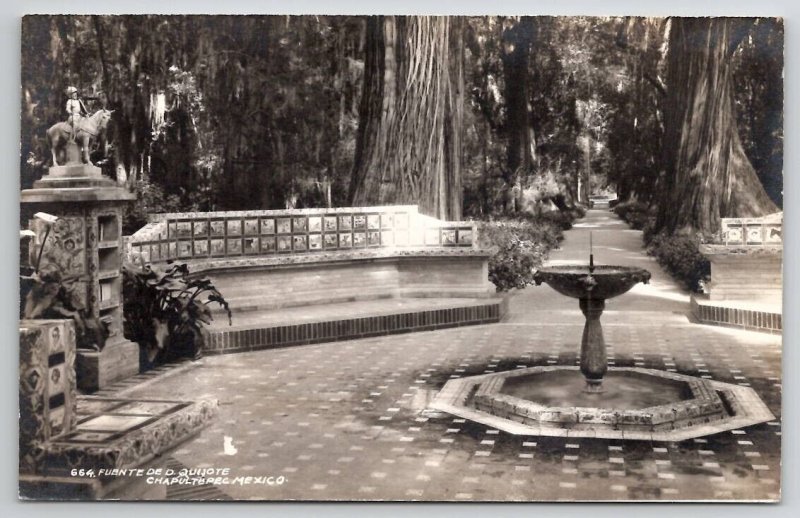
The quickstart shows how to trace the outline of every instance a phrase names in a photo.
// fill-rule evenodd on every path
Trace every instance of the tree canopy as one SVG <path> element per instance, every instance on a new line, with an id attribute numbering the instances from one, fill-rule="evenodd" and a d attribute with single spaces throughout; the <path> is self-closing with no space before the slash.
<path id="1" fill-rule="evenodd" d="M 622 200 L 636 199 L 662 212 L 658 224 L 666 230 L 715 231 L 720 217 L 763 214 L 782 206 L 783 105 L 783 27 L 781 19 L 711 19 L 604 17 L 119 16 L 34 16 L 23 18 L 21 175 L 24 189 L 50 166 L 44 136 L 48 126 L 66 118 L 64 88 L 77 86 L 90 109 L 115 109 L 110 131 L 111 153 L 101 164 L 106 174 L 125 182 L 141 196 L 129 228 L 142 223 L 144 212 L 171 210 L 235 210 L 358 204 L 417 203 L 428 215 L 488 218 L 500 213 L 568 208 L 597 192 L 616 192 Z"/>

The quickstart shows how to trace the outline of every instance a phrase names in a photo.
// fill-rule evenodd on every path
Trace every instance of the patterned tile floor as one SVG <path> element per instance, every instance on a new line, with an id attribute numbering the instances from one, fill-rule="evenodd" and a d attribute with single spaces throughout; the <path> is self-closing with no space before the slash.
<path id="1" fill-rule="evenodd" d="M 668 370 L 753 387 L 779 419 L 774 422 L 678 443 L 513 436 L 447 415 L 425 413 L 426 404 L 449 378 L 540 365 L 576 365 L 583 321 L 578 308 L 540 287 L 515 293 L 506 323 L 263 351 L 205 358 L 187 369 L 126 392 L 126 397 L 219 398 L 220 419 L 198 436 L 171 453 L 176 461 L 190 468 L 230 468 L 232 476 L 284 476 L 284 484 L 223 485 L 218 489 L 233 499 L 526 501 L 591 500 L 773 500 L 780 495 L 781 340 L 779 336 L 692 324 L 680 313 L 689 300 L 660 273 L 654 270 L 654 282 L 625 304 L 623 295 L 603 319 L 610 364 Z M 638 248 L 639 238 L 595 210 L 584 220 L 594 231 L 598 250 L 616 248 L 634 260 L 648 262 Z M 585 237 L 580 227 L 570 232 L 554 261 L 563 260 Z M 636 303 L 637 296 L 649 301 L 662 296 L 665 303 Z"/>

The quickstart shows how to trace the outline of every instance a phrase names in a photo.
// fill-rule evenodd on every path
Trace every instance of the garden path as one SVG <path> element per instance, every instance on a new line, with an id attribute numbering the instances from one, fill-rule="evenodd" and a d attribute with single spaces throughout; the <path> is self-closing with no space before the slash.
<path id="1" fill-rule="evenodd" d="M 689 293 L 678 285 L 644 250 L 641 231 L 631 229 L 613 213 L 604 209 L 588 210 L 584 218 L 576 222 L 571 230 L 565 232 L 560 248 L 551 252 L 547 265 L 577 264 L 588 265 L 591 234 L 595 265 L 611 265 L 639 267 L 648 270 L 653 275 L 649 284 L 638 284 L 625 295 L 607 301 L 602 320 L 604 325 L 623 324 L 640 321 L 663 325 L 688 322 L 687 315 L 689 311 Z M 560 295 L 547 285 L 537 286 L 513 293 L 506 321 L 511 323 L 534 322 L 548 322 L 556 324 L 571 323 L 582 320 L 577 301 Z"/>

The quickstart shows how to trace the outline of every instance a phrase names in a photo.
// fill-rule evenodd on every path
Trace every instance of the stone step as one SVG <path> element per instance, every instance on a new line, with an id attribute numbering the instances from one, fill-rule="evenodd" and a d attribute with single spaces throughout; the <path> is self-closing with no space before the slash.
<path id="1" fill-rule="evenodd" d="M 699 323 L 730 327 L 734 327 L 763 332 L 778 334 L 782 334 L 782 308 L 780 303 L 767 304 L 751 300 L 746 300 L 737 301 L 733 300 L 719 301 L 710 300 L 706 297 L 699 295 L 693 295 L 691 299 L 691 314 Z"/>
<path id="2" fill-rule="evenodd" d="M 389 299 L 349 302 L 268 310 L 252 311 L 234 314 L 233 326 L 228 326 L 226 319 L 219 318 L 212 323 L 209 338 L 204 349 L 206 355 L 223 354 L 281 347 L 438 329 L 499 322 L 505 312 L 507 302 L 502 298 L 468 299 L 451 298 L 401 299 Z"/>

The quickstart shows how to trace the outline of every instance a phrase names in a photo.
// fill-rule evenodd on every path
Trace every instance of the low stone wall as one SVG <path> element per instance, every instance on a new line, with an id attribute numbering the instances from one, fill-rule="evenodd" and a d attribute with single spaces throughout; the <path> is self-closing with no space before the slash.
<path id="1" fill-rule="evenodd" d="M 690 301 L 690 305 L 692 316 L 701 323 L 731 327 L 736 327 L 756 331 L 780 334 L 782 330 L 782 316 L 779 307 L 743 307 L 723 302 L 713 302 L 704 297 L 692 294 Z"/>
<path id="2" fill-rule="evenodd" d="M 700 252 L 711 262 L 711 281 L 708 294 L 711 301 L 726 301 L 735 300 L 780 303 L 782 292 L 782 212 L 760 218 L 722 218 L 721 223 L 721 235 L 716 243 L 701 245 Z"/>
<path id="3" fill-rule="evenodd" d="M 360 253 L 338 253 L 291 259 L 287 257 L 281 261 L 265 258 L 246 260 L 201 261 L 189 263 L 192 272 L 209 276 L 234 310 L 248 310 L 278 308 L 336 302 L 342 302 L 390 297 L 488 297 L 495 291 L 488 279 L 487 267 L 488 253 L 476 250 L 407 250 L 402 253 L 383 251 L 364 251 Z"/>

